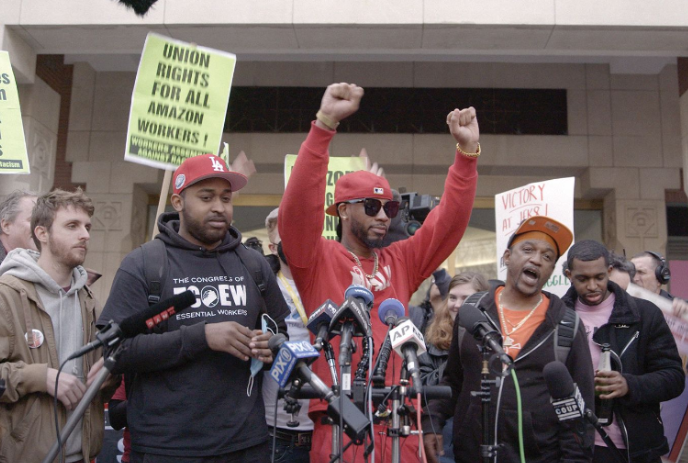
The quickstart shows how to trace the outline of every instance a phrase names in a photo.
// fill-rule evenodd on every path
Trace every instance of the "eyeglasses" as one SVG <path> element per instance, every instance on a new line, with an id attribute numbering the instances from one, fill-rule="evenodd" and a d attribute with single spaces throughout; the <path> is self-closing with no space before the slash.
<path id="1" fill-rule="evenodd" d="M 400 203 L 397 201 L 389 201 L 383 205 L 379 199 L 371 198 L 367 198 L 363 199 L 347 201 L 347 203 L 352 204 L 363 203 L 364 205 L 365 214 L 374 218 L 379 213 L 380 209 L 384 209 L 386 215 L 391 219 L 397 216 Z"/>

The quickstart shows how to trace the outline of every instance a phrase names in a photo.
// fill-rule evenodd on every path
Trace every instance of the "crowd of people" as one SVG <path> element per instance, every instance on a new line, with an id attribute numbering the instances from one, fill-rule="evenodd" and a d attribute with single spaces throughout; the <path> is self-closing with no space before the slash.
<path id="1" fill-rule="evenodd" d="M 631 281 L 672 301 L 675 314 L 682 316 L 688 306 L 662 289 L 670 275 L 662 256 L 648 251 L 628 261 L 592 240 L 572 244 L 574 234 L 564 225 L 543 215 L 526 219 L 512 235 L 503 257 L 507 281 L 486 280 L 482 274 L 467 271 L 452 277 L 439 267 L 460 242 L 468 225 L 477 185 L 477 161 L 481 154 L 478 120 L 474 108 L 456 109 L 447 114 L 448 130 L 455 140 L 442 198 L 413 236 L 389 243 L 390 224 L 399 212 L 399 199 L 377 167 L 347 174 L 338 179 L 331 205 L 324 202 L 330 143 L 340 122 L 357 111 L 365 91 L 354 84 L 330 84 L 299 153 L 280 206 L 265 219 L 269 258 L 242 245 L 242 233 L 233 226 L 232 196 L 247 184 L 247 177 L 231 170 L 221 158 L 210 154 L 186 159 L 173 174 L 172 211 L 159 216 L 157 237 L 125 256 L 103 308 L 89 290 L 89 273 L 85 268 L 94 205 L 84 192 L 12 193 L 0 206 L 0 377 L 7 389 L 0 399 L 0 463 L 41 461 L 57 438 L 56 425 L 62 427 L 104 366 L 101 347 L 77 359 L 69 355 L 95 340 L 99 329 L 111 322 L 125 323 L 146 307 L 190 290 L 197 298 L 188 310 L 170 316 L 141 334 L 122 340 L 111 374 L 64 443 L 59 456 L 67 463 L 91 462 L 102 448 L 104 404 L 110 401 L 110 421 L 115 428 L 125 427 L 125 463 L 181 463 L 270 462 L 317 462 L 336 461 L 326 402 L 313 399 L 286 404 L 268 371 L 275 355 L 268 344 L 275 334 L 287 334 L 291 341 L 312 341 L 307 318 L 327 299 L 341 300 L 350 285 L 364 286 L 375 296 L 369 319 L 376 356 L 389 331 L 376 315 L 380 303 L 391 298 L 399 300 L 425 339 L 426 352 L 419 357 L 420 386 L 450 386 L 452 398 L 423 400 L 422 439 L 405 439 L 400 461 L 416 461 L 423 452 L 429 462 L 475 462 L 481 458 L 482 422 L 480 390 L 483 368 L 479 341 L 460 323 L 462 310 L 475 309 L 500 335 L 501 345 L 520 384 L 505 376 L 491 391 L 493 408 L 499 403 L 499 461 L 565 462 L 612 462 L 616 451 L 594 434 L 592 426 L 559 421 L 552 406 L 542 369 L 555 360 L 564 363 L 587 405 L 613 403 L 613 418 L 606 431 L 629 462 L 656 463 L 669 450 L 659 413 L 660 403 L 682 394 L 686 376 L 672 335 L 660 310 L 653 303 L 630 296 L 625 290 Z M 563 299 L 542 290 L 563 255 L 571 287 Z M 375 420 L 369 439 L 375 443 L 376 461 L 392 453 L 385 416 Z M 399 384 L 403 367 L 401 358 L 392 355 L 384 384 Z M 338 218 L 337 241 L 322 238 L 325 213 Z M 433 280 L 423 304 L 408 307 L 412 295 L 430 276 Z M 365 461 L 363 448 L 345 445 L 339 461 Z M 329 365 L 322 356 L 310 366 L 317 376 L 331 385 Z M 613 367 L 608 372 L 596 368 L 603 349 L 613 352 Z M 354 365 L 362 356 L 361 348 L 352 356 Z"/>

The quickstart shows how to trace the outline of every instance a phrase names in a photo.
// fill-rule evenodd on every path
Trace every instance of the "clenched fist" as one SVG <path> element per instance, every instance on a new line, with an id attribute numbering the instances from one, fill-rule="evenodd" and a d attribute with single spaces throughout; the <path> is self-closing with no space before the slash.
<path id="1" fill-rule="evenodd" d="M 447 115 L 447 122 L 450 132 L 454 137 L 463 151 L 469 153 L 476 152 L 478 148 L 479 134 L 479 128 L 475 109 L 472 107 L 464 109 L 455 109 Z"/>
<path id="2" fill-rule="evenodd" d="M 339 83 L 328 85 L 321 102 L 320 112 L 335 124 L 339 122 L 357 111 L 364 93 L 364 89 L 353 84 Z M 315 122 L 320 128 L 329 129 L 320 121 Z"/>

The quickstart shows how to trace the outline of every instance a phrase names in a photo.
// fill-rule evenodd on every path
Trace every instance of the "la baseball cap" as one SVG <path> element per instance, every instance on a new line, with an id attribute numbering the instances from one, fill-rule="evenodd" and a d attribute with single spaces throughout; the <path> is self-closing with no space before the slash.
<path id="1" fill-rule="evenodd" d="M 185 159 L 179 167 L 175 170 L 173 178 L 173 190 L 174 194 L 179 194 L 186 188 L 205 179 L 214 178 L 222 178 L 229 182 L 231 187 L 232 192 L 236 192 L 246 185 L 248 181 L 247 177 L 237 172 L 230 171 L 223 159 L 212 154 L 204 154 Z"/>
<path id="2" fill-rule="evenodd" d="M 514 233 L 510 238 L 507 247 L 510 248 L 519 237 L 529 233 L 538 232 L 543 234 L 552 239 L 557 249 L 558 257 L 564 254 L 570 246 L 573 240 L 573 232 L 563 224 L 555 220 L 545 216 L 533 216 L 523 221 Z"/>
<path id="3" fill-rule="evenodd" d="M 335 194 L 334 203 L 326 209 L 326 213 L 333 216 L 337 216 L 337 205 L 340 203 L 357 199 L 371 198 L 393 200 L 393 195 L 392 190 L 388 182 L 385 178 L 367 171 L 357 171 L 340 176 L 335 185 Z"/>

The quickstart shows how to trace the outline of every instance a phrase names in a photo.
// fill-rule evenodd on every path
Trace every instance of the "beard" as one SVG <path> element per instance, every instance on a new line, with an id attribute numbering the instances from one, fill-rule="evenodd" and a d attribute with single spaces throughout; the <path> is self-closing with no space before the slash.
<path id="1" fill-rule="evenodd" d="M 202 222 L 195 219 L 183 209 L 181 212 L 185 226 L 189 234 L 201 243 L 208 245 L 213 245 L 222 240 L 225 236 L 229 227 L 229 223 L 225 229 L 218 229 L 207 226 L 203 223 L 213 219 L 221 219 L 226 221 L 226 218 L 214 216 L 207 218 Z"/>
<path id="2" fill-rule="evenodd" d="M 59 263 L 67 267 L 72 268 L 82 265 L 85 260 L 86 254 L 88 252 L 83 252 L 79 249 L 77 249 L 63 243 L 59 243 L 54 239 L 53 235 L 49 235 L 48 240 L 48 244 L 50 251 Z M 87 244 L 83 244 L 85 245 L 87 251 Z"/>
<path id="3" fill-rule="evenodd" d="M 377 238 L 369 238 L 368 234 L 368 230 L 366 230 L 364 225 L 352 217 L 351 220 L 351 229 L 352 233 L 357 239 L 363 243 L 369 248 L 377 248 L 379 249 L 383 247 L 384 240 L 385 234 L 381 237 Z"/>

